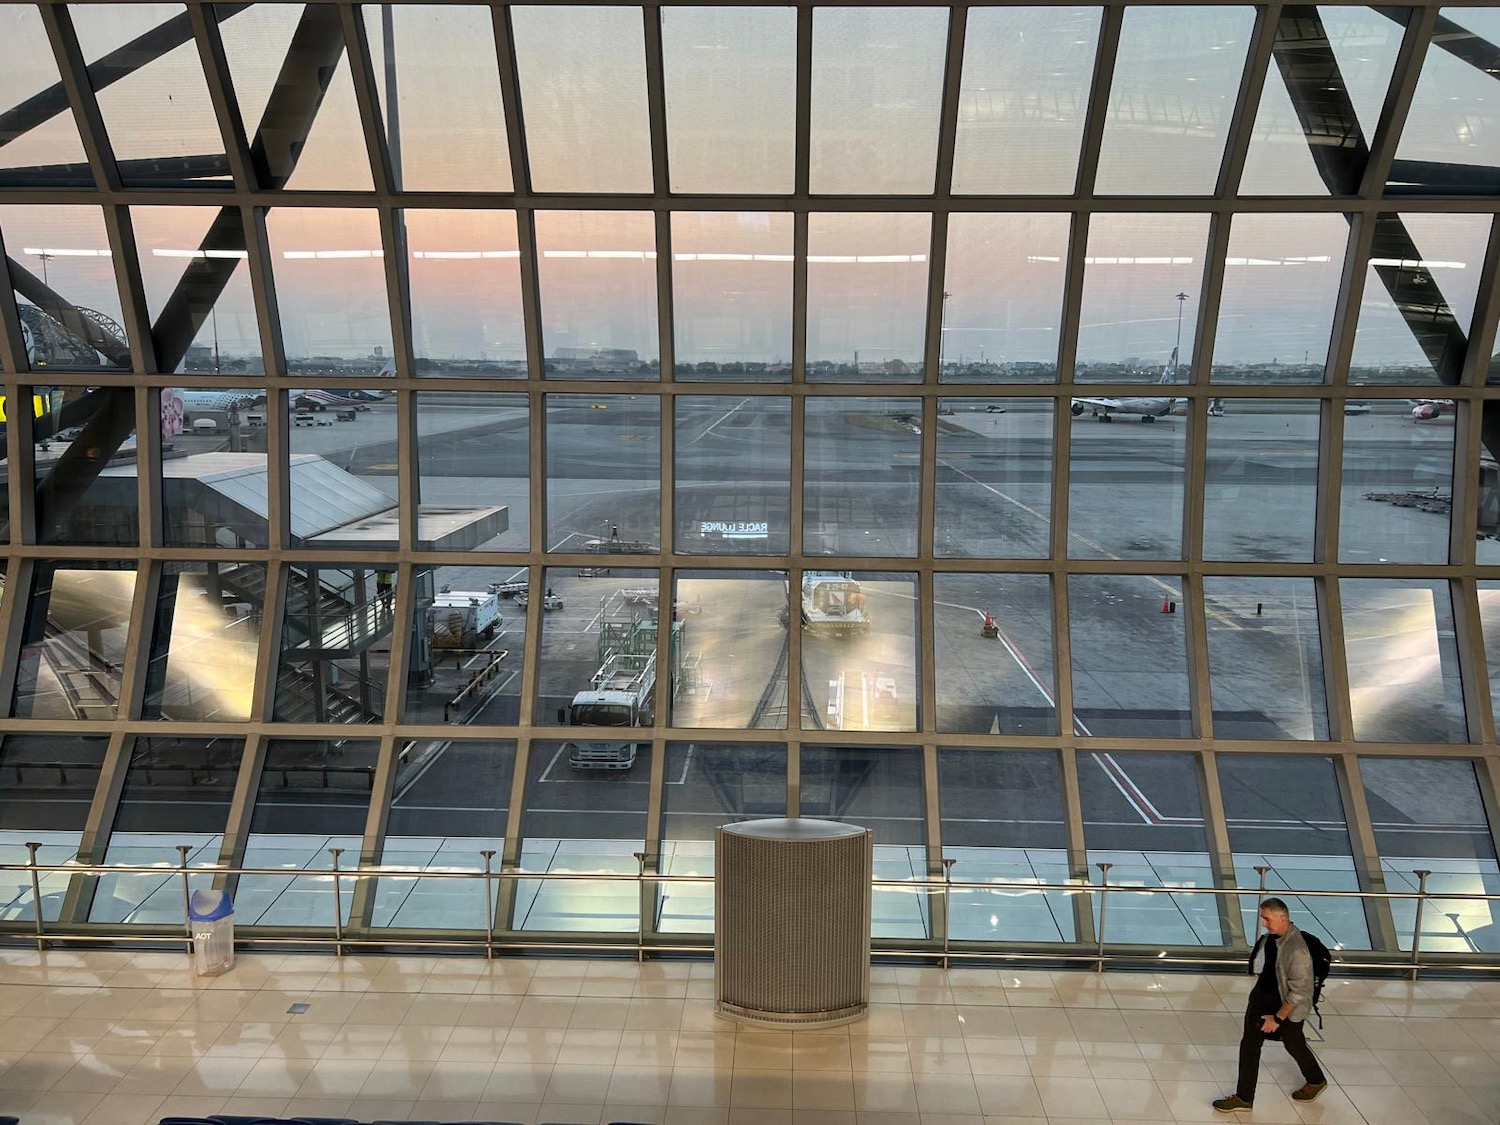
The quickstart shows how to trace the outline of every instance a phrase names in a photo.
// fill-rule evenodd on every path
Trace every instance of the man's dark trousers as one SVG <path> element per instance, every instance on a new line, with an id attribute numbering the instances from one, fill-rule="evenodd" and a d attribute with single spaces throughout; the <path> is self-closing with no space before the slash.
<path id="1" fill-rule="evenodd" d="M 1275 1015 L 1281 1005 L 1281 999 L 1276 987 L 1273 955 L 1267 958 L 1267 963 L 1251 993 L 1245 1016 L 1243 1033 L 1239 1048 L 1239 1067 L 1236 1095 L 1248 1103 L 1254 1103 L 1261 1052 L 1266 1037 L 1261 1029 L 1263 1016 Z M 1306 1082 L 1315 1085 L 1323 1083 L 1325 1078 L 1306 1041 L 1304 1021 L 1288 1021 L 1279 1023 L 1282 1044 L 1297 1063 Z"/>

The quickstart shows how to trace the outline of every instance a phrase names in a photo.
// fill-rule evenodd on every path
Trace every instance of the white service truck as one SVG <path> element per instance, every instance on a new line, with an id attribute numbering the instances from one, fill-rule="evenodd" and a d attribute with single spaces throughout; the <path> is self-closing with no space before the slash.
<path id="1" fill-rule="evenodd" d="M 498 595 L 485 591 L 450 591 L 437 594 L 427 612 L 429 634 L 438 648 L 476 648 L 478 639 L 490 637 L 502 622 Z"/>
<path id="2" fill-rule="evenodd" d="M 576 693 L 570 705 L 560 711 L 559 718 L 565 725 L 616 728 L 650 727 L 654 721 L 652 700 L 656 682 L 656 653 L 646 654 L 616 652 L 608 655 L 591 678 L 591 687 Z M 569 766 L 576 770 L 624 770 L 633 767 L 637 753 L 636 741 L 605 737 L 597 739 L 581 739 L 565 743 Z"/>

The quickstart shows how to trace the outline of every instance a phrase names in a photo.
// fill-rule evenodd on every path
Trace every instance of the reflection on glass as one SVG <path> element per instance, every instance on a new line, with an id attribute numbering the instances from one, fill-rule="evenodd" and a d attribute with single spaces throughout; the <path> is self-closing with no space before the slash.
<path id="1" fill-rule="evenodd" d="M 1206 437 L 1205 495 L 1203 518 L 1203 557 L 1247 561 L 1310 561 L 1313 556 L 1321 411 L 1316 400 L 1250 399 L 1212 399 Z"/>
<path id="2" fill-rule="evenodd" d="M 91 187 L 94 183 L 69 106 L 65 100 L 53 103 L 52 111 L 10 137 L 0 153 L 0 186 L 46 185 Z M 35 6 L 24 4 L 0 4 L 0 104 L 17 107 L 44 91 L 59 87 L 60 78 L 43 24 Z"/>
<path id="3" fill-rule="evenodd" d="M 524 378 L 527 372 L 516 217 L 513 211 L 409 209 L 403 212 L 408 250 L 415 374 L 496 378 Z"/>
<path id="4" fill-rule="evenodd" d="M 1201 767 L 1196 755 L 1184 753 L 1107 752 L 1078 755 L 1080 797 L 1091 882 L 1102 881 L 1096 863 L 1109 863 L 1108 882 L 1110 886 L 1170 887 L 1204 887 L 1216 885 L 1208 855 L 1203 812 Z M 1108 944 L 1179 945 L 1219 945 L 1222 941 L 1219 899 L 1212 895 L 1135 894 L 1111 895 L 1105 937 Z M 1095 925 L 1099 923 L 1101 896 L 1093 895 Z"/>
<path id="5" fill-rule="evenodd" d="M 72 4 L 70 8 L 84 64 L 92 66 L 108 55 L 111 65 L 102 74 L 114 80 L 102 85 L 95 77 L 95 95 L 122 181 L 126 186 L 161 187 L 225 184 L 232 178 L 184 5 L 164 4 Z M 144 46 L 131 45 L 141 36 L 155 36 Z"/>
<path id="6" fill-rule="evenodd" d="M 656 552 L 660 539 L 660 404 L 658 399 L 623 395 L 552 395 L 546 396 L 547 550 L 582 550 L 603 555 Z"/>
<path id="7" fill-rule="evenodd" d="M 290 526 L 293 540 L 299 547 L 395 549 L 399 541 L 396 467 L 396 421 L 394 405 L 386 400 L 387 391 L 373 386 L 296 389 L 281 400 L 289 418 Z M 453 527 L 456 520 L 440 519 L 436 525 L 418 515 L 418 537 L 426 547 L 451 540 L 470 547 L 475 541 L 462 535 L 467 526 Z M 473 518 L 483 526 L 493 524 L 476 511 Z M 372 442 L 378 433 L 386 438 L 385 448 Z"/>
<path id="8" fill-rule="evenodd" d="M 806 399 L 804 526 L 804 549 L 807 553 L 911 557 L 917 554 L 918 482 L 915 470 L 921 449 L 920 402 L 916 399 L 819 397 Z"/>
<path id="9" fill-rule="evenodd" d="M 674 359 L 678 378 L 747 381 L 785 381 L 790 377 L 793 263 L 792 218 L 789 213 L 749 212 L 673 212 L 672 223 Z"/>
<path id="10" fill-rule="evenodd" d="M 1388 891 L 1413 892 L 1419 887 L 1418 868 L 1430 871 L 1426 886 L 1429 894 L 1500 894 L 1500 868 L 1472 762 L 1463 760 L 1381 758 L 1361 758 L 1360 769 Z M 1496 902 L 1436 899 L 1427 901 L 1422 915 L 1421 952 L 1500 953 L 1500 925 Z M 1390 900 L 1400 948 L 1410 950 L 1415 924 L 1415 900 Z"/>
<path id="11" fill-rule="evenodd" d="M 144 694 L 144 717 L 188 721 L 243 721 L 249 718 L 256 677 L 257 655 L 264 615 L 265 565 L 260 563 L 233 564 L 167 562 L 163 564 Z"/>
<path id="12" fill-rule="evenodd" d="M 1052 399 L 971 398 L 940 399 L 938 412 L 935 552 L 938 557 L 1045 557 L 1049 552 L 1052 469 Z"/>
<path id="13" fill-rule="evenodd" d="M 1403 213 L 1377 216 L 1348 377 L 1353 383 L 1454 383 L 1459 379 L 1482 270 L 1483 249 L 1490 231 L 1489 215 L 1430 215 Z"/>
<path id="14" fill-rule="evenodd" d="M 1079 336 L 1076 378 L 1080 381 L 1185 382 L 1189 376 L 1208 231 L 1208 216 L 1185 214 L 1096 214 L 1090 218 Z"/>
<path id="15" fill-rule="evenodd" d="M 801 816 L 854 824 L 874 832 L 874 878 L 882 880 L 922 879 L 925 871 L 925 803 L 920 751 L 914 748 L 881 748 L 850 746 L 803 746 L 800 760 Z M 921 891 L 877 887 L 873 894 L 873 938 L 925 938 L 931 933 L 926 897 Z"/>
<path id="16" fill-rule="evenodd" d="M 1069 880 L 1061 769 L 1055 752 L 993 751 L 941 748 L 938 759 L 942 814 L 943 858 L 955 861 L 951 870 L 953 881 L 1061 884 Z M 965 940 L 1052 942 L 1075 940 L 1076 930 L 1072 896 L 1057 892 L 1004 890 L 989 891 L 955 890 L 949 898 L 949 934 L 953 938 Z"/>
<path id="17" fill-rule="evenodd" d="M 7 780 L 0 788 L 0 863 L 22 865 L 30 860 L 26 842 L 42 843 L 35 856 L 39 864 L 56 865 L 72 862 L 77 855 L 108 744 L 108 738 L 70 734 L 64 736 L 8 733 L 0 744 L 0 772 Z M 31 879 L 23 869 L 0 872 L 0 918 L 8 922 L 33 921 L 36 916 Z M 59 917 L 71 877 L 65 873 L 42 873 L 38 875 L 43 920 L 55 921 Z"/>
<path id="18" fill-rule="evenodd" d="M 420 568 L 416 573 L 401 721 L 430 724 L 513 724 L 518 722 L 526 616 L 529 609 L 529 585 L 527 568 L 503 567 L 438 566 Z M 560 594 L 556 609 L 561 610 L 566 600 Z"/>
<path id="19" fill-rule="evenodd" d="M 249 388 L 237 389 L 195 387 L 162 389 L 164 441 L 172 447 L 182 446 L 189 455 L 162 458 L 161 475 L 164 541 L 167 545 L 223 548 L 262 547 L 268 544 L 269 486 L 267 464 L 268 416 L 265 392 Z"/>
<path id="20" fill-rule="evenodd" d="M 32 369 L 49 368 L 67 370 L 130 369 L 131 363 L 109 242 L 100 207 L 50 204 L 44 207 L 0 204 L 0 232 L 4 238 L 10 278 L 26 338 L 25 345 Z"/>
<path id="21" fill-rule="evenodd" d="M 1324 686 L 1317 600 L 1312 578 L 1205 578 L 1203 582 L 1213 701 L 1214 734 L 1216 738 L 1275 740 L 1328 738 L 1327 704 Z"/>
<path id="22" fill-rule="evenodd" d="M 1272 61 L 1262 91 L 1240 187 L 1243 195 L 1298 195 L 1351 194 L 1356 191 L 1394 68 L 1409 10 L 1327 5 L 1283 10 L 1277 26 Z"/>
<path id="23" fill-rule="evenodd" d="M 907 731 L 918 729 L 918 679 L 916 649 L 917 612 L 915 575 L 899 573 L 808 571 L 801 574 L 799 611 L 802 667 L 801 722 L 804 729 L 858 731 L 882 730 Z"/>
<path id="24" fill-rule="evenodd" d="M 796 16 L 793 8 L 664 6 L 660 8 L 670 188 L 672 192 L 787 193 L 793 189 L 796 73 Z"/>
<path id="25" fill-rule="evenodd" d="M 1341 215 L 1235 215 L 1225 267 L 1211 374 L 1213 381 L 1248 383 L 1321 383 L 1339 291 L 1349 226 Z"/>
<path id="26" fill-rule="evenodd" d="M 1489 125 L 1500 112 L 1500 91 L 1496 90 L 1487 59 L 1500 35 L 1493 9 L 1444 7 L 1440 17 L 1445 22 L 1422 60 L 1422 69 L 1388 179 L 1387 190 L 1393 193 L 1418 191 L 1439 194 L 1493 194 L 1500 186 L 1500 140 Z"/>
<path id="27" fill-rule="evenodd" d="M 132 649 L 128 625 L 137 576 L 133 565 L 121 563 L 53 562 L 37 562 L 33 587 L 25 604 L 25 624 L 10 715 L 17 718 L 53 719 L 81 722 L 116 718 L 123 665 Z"/>
<path id="28" fill-rule="evenodd" d="M 134 441 L 135 391 L 128 387 L 70 388 L 37 387 L 22 397 L 31 399 L 38 442 L 33 465 L 36 500 L 35 522 L 38 540 L 42 543 L 127 546 L 138 542 L 137 452 Z"/>
<path id="29" fill-rule="evenodd" d="M 529 502 L 529 407 L 525 395 L 484 392 L 421 392 L 416 395 L 419 512 L 432 514 L 433 528 L 419 530 L 419 547 L 448 550 L 525 550 L 528 544 Z M 446 520 L 446 532 L 439 535 L 438 518 Z M 394 488 L 394 477 L 380 481 Z M 360 424 L 375 420 L 365 416 Z"/>
<path id="30" fill-rule="evenodd" d="M 1341 491 L 1339 557 L 1344 562 L 1411 562 L 1442 563 L 1448 561 L 1455 431 L 1448 418 L 1415 423 L 1402 411 L 1345 418 Z"/>
<path id="31" fill-rule="evenodd" d="M 362 7 L 380 114 L 401 190 L 504 191 L 512 187 L 491 11 L 483 6 L 382 4 Z M 390 85 L 395 84 L 394 106 Z"/>
<path id="32" fill-rule="evenodd" d="M 1141 5 L 1127 8 L 1118 46 L 1095 187 L 1100 194 L 1211 194 L 1215 188 L 1255 18 L 1253 7 L 1209 6 L 1164 7 Z"/>
<path id="33" fill-rule="evenodd" d="M 1491 580 L 1477 582 L 1477 602 L 1488 676 L 1489 689 L 1493 715 L 1500 717 L 1500 581 Z"/>
<path id="34" fill-rule="evenodd" d="M 284 614 L 274 713 L 275 720 L 293 722 L 369 723 L 379 721 L 383 715 L 391 635 L 394 627 L 395 567 L 295 565 L 287 567 L 284 576 Z"/>
<path id="35" fill-rule="evenodd" d="M 783 745 L 673 742 L 667 745 L 666 784 L 663 800 L 663 832 L 660 870 L 665 875 L 713 877 L 715 861 L 715 827 L 746 820 L 785 816 L 787 785 L 786 749 Z M 714 888 L 710 883 L 692 884 L 663 884 L 658 903 L 658 929 L 670 933 L 709 933 L 713 932 Z"/>
<path id="36" fill-rule="evenodd" d="M 140 738 L 135 741 L 103 864 L 161 867 L 160 874 L 110 874 L 99 878 L 89 914 L 92 922 L 182 926 L 185 917 L 178 845 L 188 845 L 187 866 L 196 870 L 218 866 L 231 802 L 241 762 L 243 743 L 240 739 Z M 210 873 L 198 870 L 187 878 L 190 890 L 210 889 L 214 880 Z"/>
<path id="37" fill-rule="evenodd" d="M 1178 402 L 1172 397 L 1139 395 L 1130 397 L 1074 398 L 1071 409 L 1076 416 L 1089 412 L 1097 422 L 1111 422 L 1109 426 L 1078 423 L 1072 426 L 1069 473 L 1068 554 L 1074 558 L 1176 558 L 1182 554 L 1182 518 L 1188 417 L 1172 417 L 1169 412 Z"/>
<path id="38" fill-rule="evenodd" d="M 1061 214 L 1009 214 L 955 213 L 949 217 L 939 379 L 945 382 L 982 383 L 1005 382 L 1049 382 L 1055 379 L 1065 266 L 1070 232 L 1069 216 Z"/>
<path id="39" fill-rule="evenodd" d="M 809 216 L 807 361 L 809 381 L 921 382 L 924 358 L 931 215 L 923 214 L 851 214 L 816 213 Z"/>
<path id="40" fill-rule="evenodd" d="M 1158 738 L 1190 737 L 1192 732 L 1185 640 L 1186 619 L 1178 579 L 1139 575 L 1073 575 L 1068 578 L 1071 657 L 1076 732 L 1083 735 Z"/>
<path id="41" fill-rule="evenodd" d="M 937 724 L 941 732 L 1016 734 L 1057 734 L 1057 721 L 1054 689 L 1050 583 L 1045 575 L 938 574 L 934 576 L 936 654 Z"/>
<path id="42" fill-rule="evenodd" d="M 140 262 L 149 316 L 154 327 L 159 366 L 163 369 L 200 374 L 261 375 L 265 368 L 248 268 L 244 227 L 238 210 L 192 207 L 133 207 L 130 214 Z"/>
<path id="43" fill-rule="evenodd" d="M 633 770 L 574 768 L 567 745 L 541 741 L 532 744 L 527 776 L 526 802 L 523 812 L 520 869 L 528 873 L 581 873 L 637 875 L 641 868 L 634 854 L 643 851 L 649 786 L 642 781 L 650 775 L 650 745 L 642 744 Z M 634 932 L 638 930 L 641 896 L 634 880 L 606 881 L 576 880 L 520 880 L 516 885 L 513 926 L 516 930 Z"/>
<path id="44" fill-rule="evenodd" d="M 378 214 L 372 209 L 281 208 L 268 211 L 266 225 L 278 298 L 280 322 L 289 373 L 323 376 L 374 375 L 386 368 L 392 339 Z"/>
<path id="45" fill-rule="evenodd" d="M 1219 754 L 1217 768 L 1238 886 L 1261 886 L 1257 866 L 1269 867 L 1264 884 L 1267 893 L 1286 899 L 1300 925 L 1319 934 L 1332 949 L 1369 949 L 1370 941 L 1363 905 L 1355 898 L 1298 897 L 1297 891 L 1360 891 L 1345 822 L 1345 812 L 1332 758 L 1302 755 Z M 1257 928 L 1258 898 L 1243 895 L 1239 900 L 1247 939 Z"/>
<path id="46" fill-rule="evenodd" d="M 515 753 L 514 742 L 450 742 L 439 743 L 411 742 L 397 757 L 397 777 L 381 862 L 384 867 L 433 871 L 475 871 L 484 869 L 483 850 L 503 851 Z M 485 890 L 478 880 L 381 877 L 378 881 L 372 916 L 372 925 L 408 929 L 482 929 L 485 925 Z"/>
<path id="47" fill-rule="evenodd" d="M 646 90 L 642 9 L 627 7 L 551 5 L 511 7 L 510 12 L 516 69 L 524 114 L 532 189 L 545 192 L 649 192 L 653 187 Z"/>
<path id="48" fill-rule="evenodd" d="M 814 10 L 810 174 L 811 191 L 822 194 L 929 193 L 933 190 L 943 81 L 946 64 L 948 17 L 946 9 L 913 7 L 875 8 L 818 7 Z"/>
<path id="49" fill-rule="evenodd" d="M 1093 72 L 1101 9 L 1084 7 L 975 7 L 968 12 L 953 171 L 953 192 L 961 194 L 1072 194 Z"/>
<path id="50" fill-rule="evenodd" d="M 346 871 L 354 867 L 360 851 L 378 756 L 376 741 L 343 738 L 326 740 L 272 740 L 266 746 L 243 862 L 247 868 L 286 869 L 287 876 L 241 876 L 232 892 L 237 924 L 333 928 L 334 902 L 330 875 L 297 876 L 298 872 L 327 872 L 333 867 L 332 848 L 344 849 L 340 867 Z M 347 926 L 356 882 L 343 875 L 339 880 L 343 922 Z"/>
<path id="51" fill-rule="evenodd" d="M 683 554 L 786 554 L 789 550 L 789 400 L 783 397 L 683 396 L 675 398 L 675 483 L 676 549 Z"/>
<path id="52" fill-rule="evenodd" d="M 1355 738 L 1362 741 L 1415 742 L 1461 742 L 1467 740 L 1450 590 L 1441 580 L 1354 579 L 1340 579 L 1346 663 Z"/>
<path id="53" fill-rule="evenodd" d="M 603 378 L 656 378 L 659 372 L 655 232 L 651 213 L 639 211 L 591 212 L 546 210 L 535 214 L 545 371 L 549 376 Z"/>
<path id="54" fill-rule="evenodd" d="M 788 612 L 785 572 L 767 571 L 677 571 L 673 604 L 671 724 L 684 727 L 786 729 L 788 710 L 786 667 L 789 632 L 785 625 Z"/>

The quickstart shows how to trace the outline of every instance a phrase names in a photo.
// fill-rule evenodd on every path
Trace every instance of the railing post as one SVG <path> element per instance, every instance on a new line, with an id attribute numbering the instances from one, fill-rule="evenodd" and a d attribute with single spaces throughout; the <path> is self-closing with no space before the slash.
<path id="1" fill-rule="evenodd" d="M 186 939 L 186 952 L 191 956 L 194 951 L 194 936 L 191 915 L 191 900 L 188 869 L 188 857 L 192 849 L 190 845 L 177 845 L 176 849 L 179 853 L 179 869 L 181 880 L 184 909 L 184 924 Z"/>
<path id="2" fill-rule="evenodd" d="M 342 941 L 342 910 L 339 857 L 345 849 L 334 847 L 329 849 L 332 861 L 333 884 L 335 903 L 335 910 L 333 922 L 336 942 L 335 949 L 336 957 L 341 958 L 343 954 Z"/>
<path id="3" fill-rule="evenodd" d="M 1418 894 L 1416 903 L 1414 927 L 1412 939 L 1409 976 L 1412 981 L 1417 981 L 1419 974 L 1419 955 L 1424 909 L 1427 895 L 1426 888 L 1427 879 L 1431 872 L 1427 869 L 1417 869 L 1412 872 L 1419 878 Z"/>
<path id="4" fill-rule="evenodd" d="M 485 895 L 485 956 L 487 960 L 493 959 L 494 954 L 493 943 L 494 915 L 492 873 L 492 860 L 496 853 L 496 849 L 482 849 L 481 854 L 484 861 L 484 872 L 483 879 Z"/>
<path id="5" fill-rule="evenodd" d="M 1101 872 L 1100 899 L 1100 907 L 1097 940 L 1097 953 L 1096 972 L 1102 974 L 1104 967 L 1105 923 L 1109 889 L 1108 880 L 1108 872 L 1114 864 L 1106 862 L 1099 862 L 1095 864 Z"/>
<path id="6" fill-rule="evenodd" d="M 638 886 L 637 895 L 638 913 L 637 942 L 637 963 L 644 963 L 645 879 L 645 864 L 647 852 L 633 852 L 638 864 Z M 654 904 L 654 894 L 652 900 Z"/>
<path id="7" fill-rule="evenodd" d="M 1257 921 L 1252 933 L 1247 939 L 1252 949 L 1259 937 L 1259 904 L 1266 898 L 1267 884 L 1267 874 L 1272 868 L 1268 865 L 1257 865 L 1253 868 L 1258 874 L 1258 896 L 1256 906 Z"/>
<path id="8" fill-rule="evenodd" d="M 942 913 L 943 923 L 943 949 L 942 966 L 945 971 L 950 967 L 950 960 L 949 956 L 952 912 L 954 904 L 951 892 L 951 869 L 956 862 L 955 858 L 945 858 L 941 860 L 944 871 L 944 908 Z"/>
<path id="9" fill-rule="evenodd" d="M 37 854 L 42 844 L 38 842 L 27 842 L 25 846 L 29 854 L 28 863 L 30 870 L 34 917 L 34 925 L 38 952 L 45 950 L 45 934 L 42 904 L 37 866 Z"/>

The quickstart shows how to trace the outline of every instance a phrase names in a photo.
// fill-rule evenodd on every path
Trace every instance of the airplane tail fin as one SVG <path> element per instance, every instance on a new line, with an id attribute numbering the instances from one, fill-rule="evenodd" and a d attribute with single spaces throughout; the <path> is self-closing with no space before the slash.
<path id="1" fill-rule="evenodd" d="M 1161 377 L 1158 382 L 1161 384 L 1166 384 L 1174 381 L 1179 359 L 1178 347 L 1174 346 L 1169 363 L 1164 366 Z"/>

